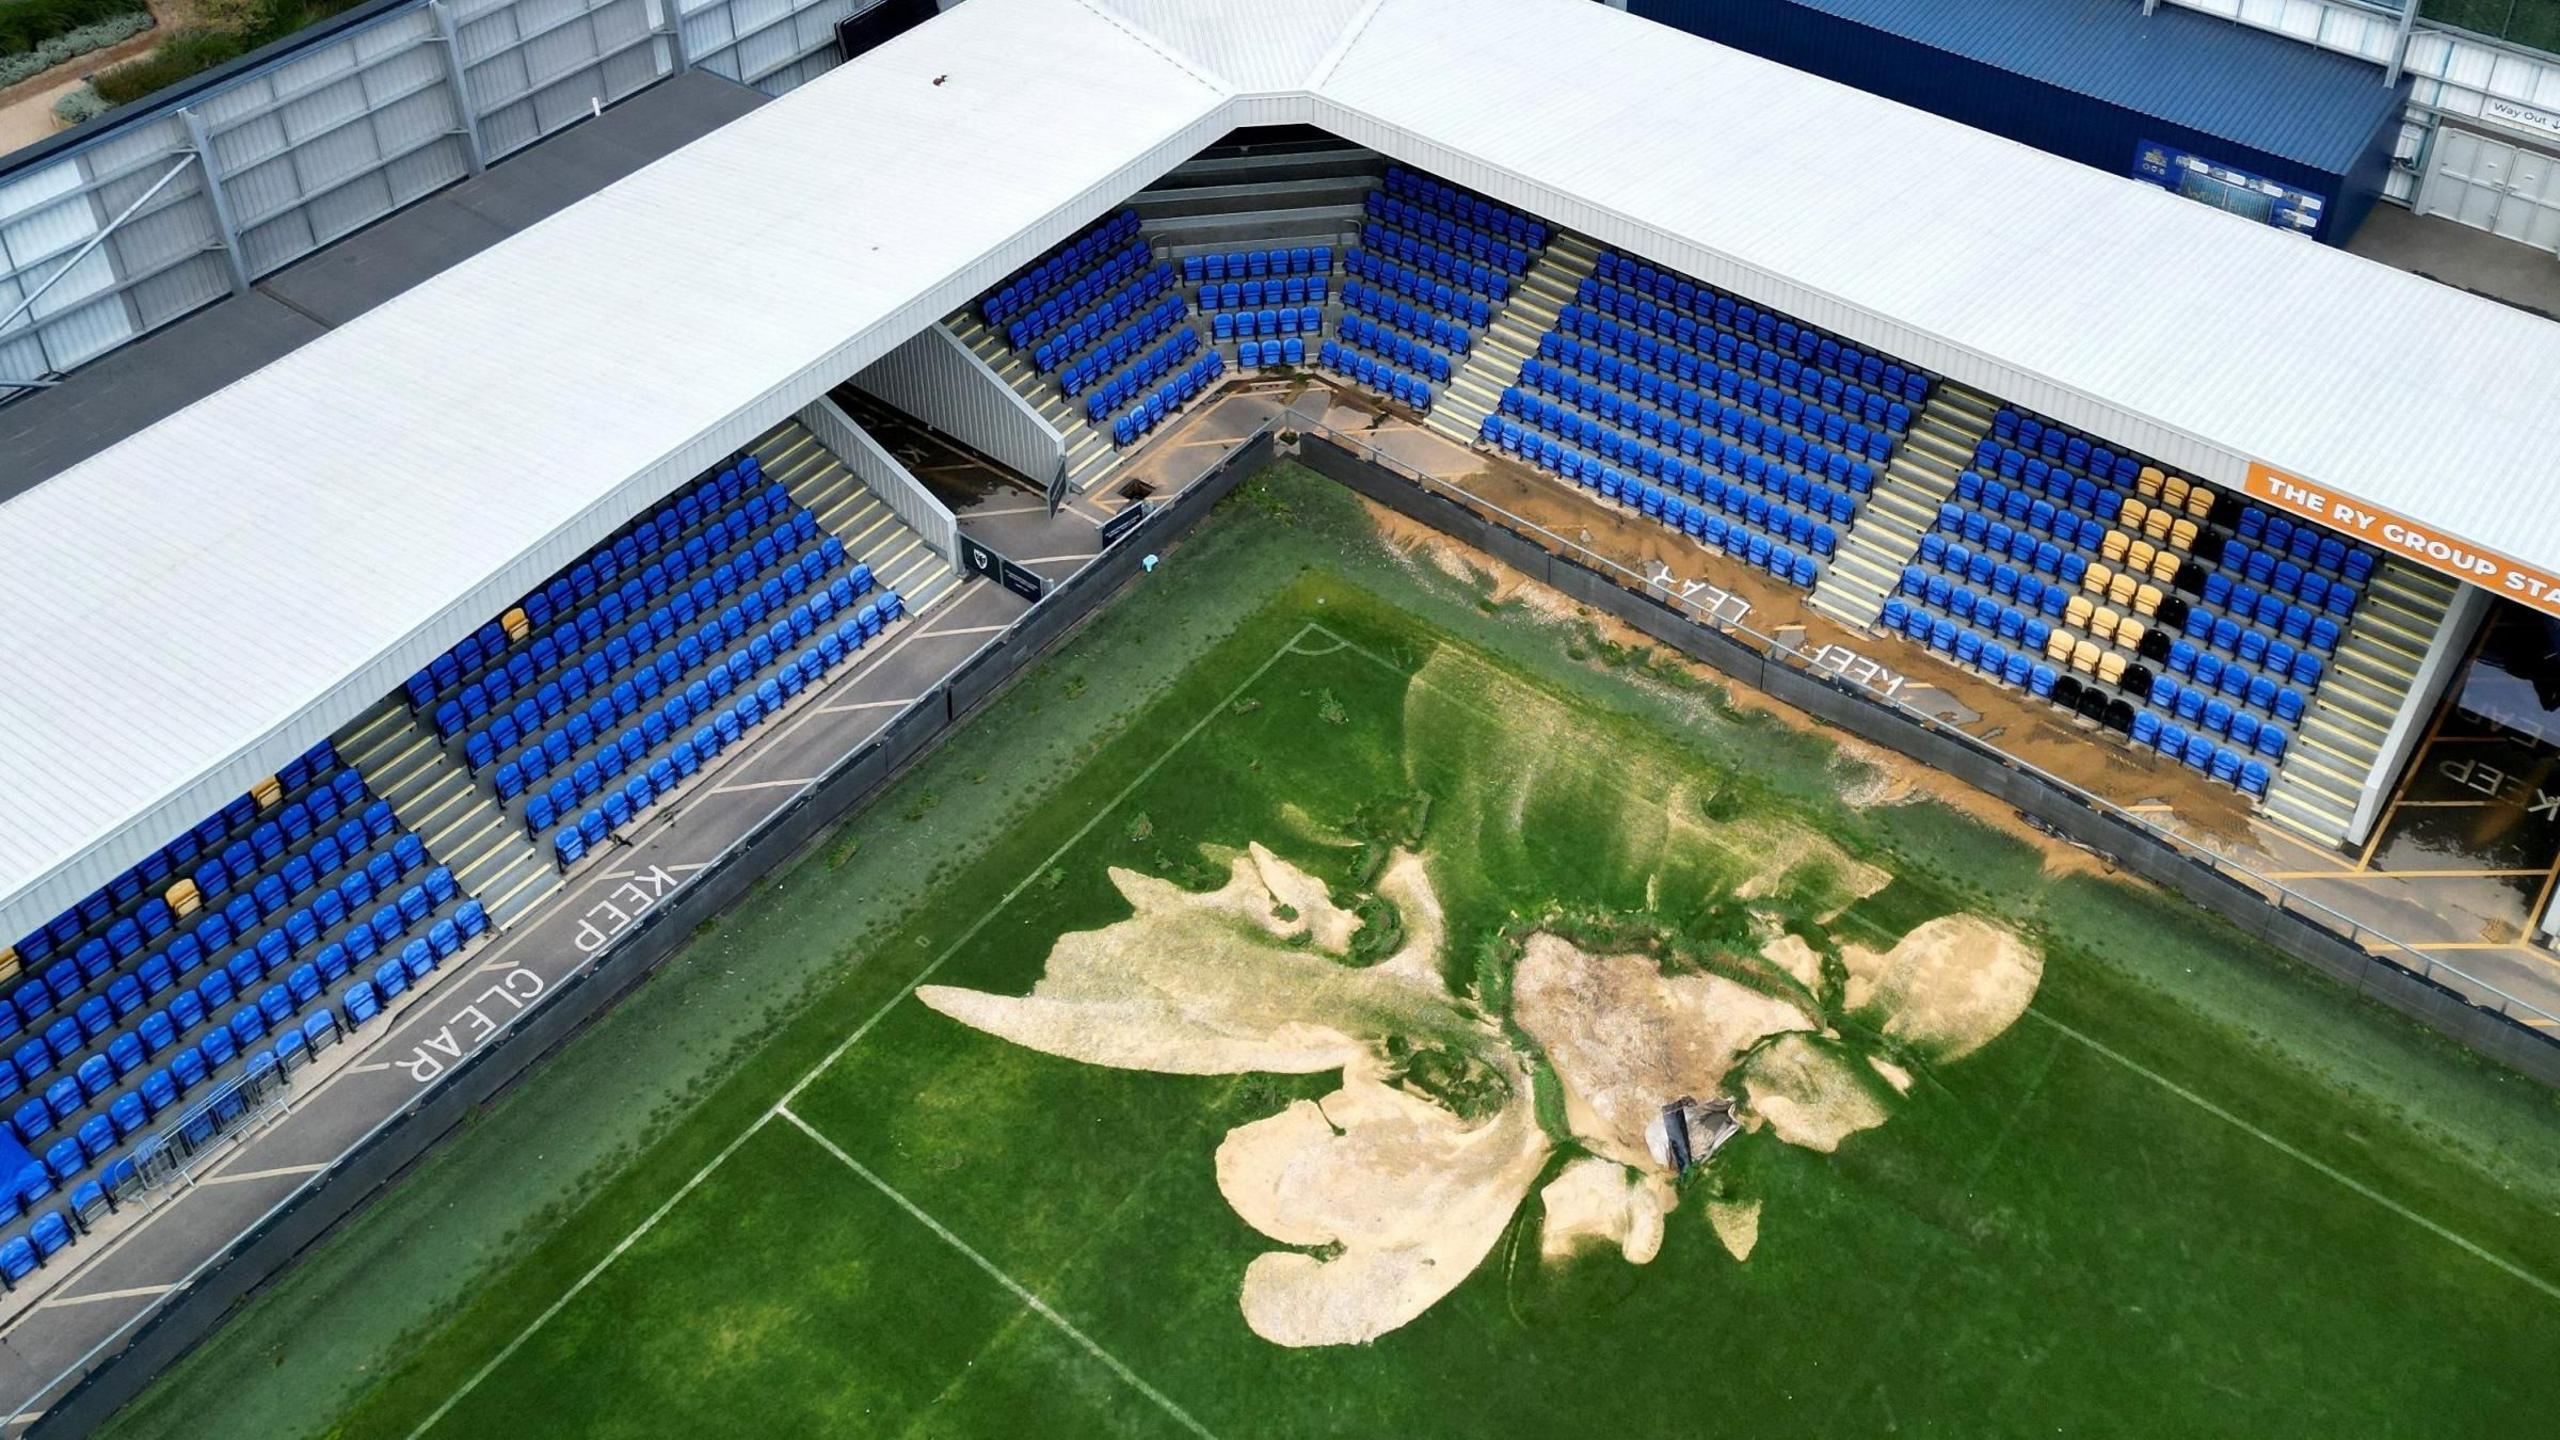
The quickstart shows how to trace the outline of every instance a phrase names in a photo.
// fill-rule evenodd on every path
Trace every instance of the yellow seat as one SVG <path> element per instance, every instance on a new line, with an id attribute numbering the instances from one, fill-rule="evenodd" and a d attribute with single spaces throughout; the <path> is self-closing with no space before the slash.
<path id="1" fill-rule="evenodd" d="M 2135 572 L 2127 571 L 2119 573 L 2109 587 L 2108 600 L 2119 607 L 2130 607 L 2138 591 L 2139 581 Z"/>
<path id="2" fill-rule="evenodd" d="M 2085 630 L 2090 625 L 2095 609 L 2093 602 L 2086 596 L 2073 596 L 2068 600 L 2064 614 L 2066 625 Z"/>
<path id="3" fill-rule="evenodd" d="M 2170 536 L 2176 517 L 2169 511 L 2162 509 L 2148 512 L 2143 528 L 2143 534 L 2154 540 L 2165 540 Z"/>
<path id="4" fill-rule="evenodd" d="M 2151 577 L 2165 585 L 2174 582 L 2180 567 L 2181 561 L 2179 553 L 2163 549 L 2158 555 L 2150 571 Z"/>
<path id="5" fill-rule="evenodd" d="M 2148 631 L 2147 625 L 2141 620 L 2128 616 L 2118 628 L 2115 638 L 2116 644 L 2127 650 L 2137 650 Z"/>
<path id="6" fill-rule="evenodd" d="M 2116 517 L 2115 524 L 2130 530 L 2139 530 L 2145 523 L 2152 509 L 2137 498 L 2127 496 Z"/>
<path id="7" fill-rule="evenodd" d="M 2087 627 L 2093 639 L 2101 643 L 2111 643 L 2122 620 L 2121 614 L 2113 608 L 2102 607 L 2095 610 Z"/>
<path id="8" fill-rule="evenodd" d="M 2215 492 L 2199 482 L 2191 488 L 2185 506 L 2187 513 L 2200 521 L 2208 516 L 2217 498 Z"/>
<path id="9" fill-rule="evenodd" d="M 511 642 L 521 642 L 529 636 L 531 628 L 529 618 L 521 607 L 509 609 L 501 618 L 501 623 Z"/>
<path id="10" fill-rule="evenodd" d="M 2171 475 L 2164 480 L 2161 496 L 2164 503 L 2173 509 L 2183 509 L 2191 492 L 2191 482 L 2181 476 Z"/>
<path id="11" fill-rule="evenodd" d="M 2110 530 L 2103 536 L 2100 555 L 2111 564 L 2124 562 L 2131 541 L 2129 536 L 2119 530 Z"/>
<path id="12" fill-rule="evenodd" d="M 2147 541 L 2138 541 L 2131 542 L 2127 553 L 2126 568 L 2131 571 L 2147 572 L 2155 561 L 2159 552 L 2158 547 Z"/>
<path id="13" fill-rule="evenodd" d="M 2057 629 L 2050 634 L 2046 650 L 2048 660 L 2065 661 L 2072 651 L 2074 641 L 2070 631 L 2066 629 Z"/>
<path id="14" fill-rule="evenodd" d="M 2081 586 L 2084 592 L 2097 595 L 2103 595 L 2113 580 L 2115 572 L 2108 565 L 2093 563 L 2085 569 Z"/>
<path id="15" fill-rule="evenodd" d="M 2113 684 L 2121 682 L 2127 664 L 2121 655 L 2110 652 L 2099 657 L 2096 666 L 2096 674 L 2100 680 Z"/>
<path id="16" fill-rule="evenodd" d="M 2197 521 L 2179 517 L 2172 522 L 2168 539 L 2169 544 L 2182 553 L 2192 552 L 2200 532 Z"/>
<path id="17" fill-rule="evenodd" d="M 2161 496 L 2165 476 L 2157 466 L 2145 466 L 2140 471 L 2136 483 L 2138 493 L 2148 499 L 2155 499 Z"/>
<path id="18" fill-rule="evenodd" d="M 280 803 L 283 797 L 283 790 L 280 782 L 274 775 L 259 780 L 250 787 L 250 793 L 259 809 L 271 808 Z"/>
<path id="19" fill-rule="evenodd" d="M 177 916 L 182 917 L 192 914 L 201 907 L 201 894 L 196 882 L 190 878 L 179 880 L 166 891 L 163 898 Z"/>
<path id="20" fill-rule="evenodd" d="M 14 946 L 0 947 L 0 980 L 15 979 L 21 968 L 21 960 Z"/>
<path id="21" fill-rule="evenodd" d="M 2100 659 L 2105 653 L 2095 641 L 2083 639 L 2073 647 L 2070 662 L 2073 668 L 2084 673 L 2094 673 Z"/>
<path id="22" fill-rule="evenodd" d="M 2154 616 L 2166 594 L 2157 586 L 2152 584 L 2143 584 L 2138 587 L 2132 607 L 2137 614 L 2146 617 Z"/>

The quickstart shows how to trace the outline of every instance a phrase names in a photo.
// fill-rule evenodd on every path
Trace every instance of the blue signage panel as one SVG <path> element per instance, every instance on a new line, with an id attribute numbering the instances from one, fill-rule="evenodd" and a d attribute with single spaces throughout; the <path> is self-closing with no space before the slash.
<path id="1" fill-rule="evenodd" d="M 2269 225 L 2309 236 L 2317 231 L 2326 203 L 2325 198 L 2216 162 L 2176 146 L 2145 139 L 2138 144 L 2131 173 L 2134 178 Z"/>

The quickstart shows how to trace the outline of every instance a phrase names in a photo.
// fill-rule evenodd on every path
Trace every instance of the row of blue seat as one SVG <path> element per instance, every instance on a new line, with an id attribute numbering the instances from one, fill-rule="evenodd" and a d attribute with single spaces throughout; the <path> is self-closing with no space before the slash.
<path id="1" fill-rule="evenodd" d="M 775 714 L 791 698 L 841 664 L 903 613 L 902 599 L 890 589 L 795 656 L 780 659 L 780 669 L 711 717 L 710 721 L 617 789 L 605 793 L 601 802 L 553 833 L 553 853 L 565 870 L 609 836 L 622 830 L 716 755 Z M 800 641 L 811 636 L 798 627 L 802 617 L 813 613 L 805 607 L 793 613 L 791 633 Z"/>
<path id="2" fill-rule="evenodd" d="M 600 606 L 630 577 L 637 577 L 667 549 L 687 545 L 712 518 L 730 514 L 765 483 L 755 456 L 749 454 L 666 497 L 610 540 L 600 544 L 518 602 L 528 639 L 536 644 L 546 633 L 554 638 L 552 660 L 525 660 L 526 665 L 543 669 L 578 644 L 557 627 L 583 606 Z M 407 695 L 413 710 L 432 715 L 443 702 L 503 666 L 519 677 L 514 688 L 522 689 L 531 672 L 518 668 L 517 641 L 501 617 L 485 623 L 407 681 Z"/>
<path id="3" fill-rule="evenodd" d="M 1141 221 L 1134 209 L 1124 208 L 1093 223 L 987 293 L 980 301 L 981 317 L 992 327 L 1031 307 L 1092 265 L 1096 258 L 1138 237 Z"/>
<path id="4" fill-rule="evenodd" d="M 1193 360 L 1201 352 L 1201 339 L 1195 327 L 1183 326 L 1162 342 L 1140 356 L 1129 366 L 1103 383 L 1087 397 L 1087 412 L 1089 417 L 1099 413 L 1104 414 L 1140 396 L 1145 389 Z"/>
<path id="5" fill-rule="evenodd" d="M 1664 515 L 1692 535 L 1704 535 L 1714 510 L 1742 520 L 1747 528 L 1763 533 L 1772 544 L 1804 550 L 1819 558 L 1836 552 L 1839 530 L 1821 514 L 1798 510 L 1777 494 L 1703 471 L 1695 465 L 1679 465 L 1659 473 L 1663 486 L 1650 486 L 1642 473 L 1629 474 L 1564 444 L 1498 414 L 1488 416 L 1477 437 L 1614 499 L 1624 490 L 1641 501 L 1649 488 L 1672 500 L 1684 495 L 1697 501 L 1696 514 Z"/>
<path id="6" fill-rule="evenodd" d="M 1360 232 L 1362 252 L 1429 274 L 1477 295 L 1490 297 L 1496 304 L 1509 300 L 1514 278 L 1501 269 L 1373 222 L 1365 223 Z"/>
<path id="7" fill-rule="evenodd" d="M 1293 335 L 1315 335 L 1322 329 L 1323 310 L 1315 304 L 1297 307 L 1252 311 L 1220 312 L 1212 315 L 1212 339 L 1220 343 L 1235 339 L 1251 339 Z"/>
<path id="8" fill-rule="evenodd" d="M 1401 165 L 1390 165 L 1382 185 L 1387 195 L 1458 221 L 1532 251 L 1545 248 L 1548 238 L 1547 226 L 1525 214 Z"/>
<path id="9" fill-rule="evenodd" d="M 1240 369 L 1291 367 L 1302 365 L 1305 359 L 1305 342 L 1302 337 L 1291 336 L 1267 341 L 1244 340 L 1238 344 L 1238 365 Z M 1334 348 L 1333 342 L 1324 342 L 1328 351 Z"/>
<path id="10" fill-rule="evenodd" d="M 1418 371 L 1436 384 L 1446 384 L 1454 372 L 1453 358 L 1400 332 L 1358 315 L 1345 314 L 1337 330 L 1340 345 L 1366 352 L 1401 369 Z"/>
<path id="11" fill-rule="evenodd" d="M 1398 370 L 1389 364 L 1357 351 L 1344 348 L 1336 344 L 1328 352 L 1320 351 L 1320 362 L 1329 352 L 1333 369 L 1365 388 L 1377 391 L 1419 412 L 1427 413 L 1433 404 L 1433 392 L 1429 381 L 1420 375 Z"/>
<path id="12" fill-rule="evenodd" d="M 1059 383 L 1063 394 L 1070 399 L 1103 382 L 1184 320 L 1186 308 L 1179 296 L 1169 296 L 1060 370 Z"/>
<path id="13" fill-rule="evenodd" d="M 847 560 L 843 541 L 829 534 L 813 541 L 806 538 L 817 533 L 814 518 L 781 521 L 794 543 L 807 548 L 776 567 L 761 584 L 742 579 L 734 603 L 706 605 L 679 620 L 671 611 L 662 630 L 645 622 L 627 637 L 628 676 L 589 692 L 593 697 L 584 707 L 545 717 L 543 729 L 526 733 L 526 746 L 501 766 L 494 785 L 502 801 L 542 783 L 546 776 L 573 769 L 589 747 L 613 737 L 615 727 L 654 706 L 659 696 L 679 689 L 685 676 L 712 662 L 724 647 L 743 643 L 753 629 L 782 614 L 813 587 L 822 589 Z M 680 633 L 679 624 L 691 624 L 699 616 L 700 624 Z"/>
<path id="14" fill-rule="evenodd" d="M 2378 561 L 2375 551 L 2324 532 L 2307 522 L 2298 522 L 2254 504 L 2244 503 L 2235 524 L 2235 539 L 2284 556 L 2296 563 L 2315 567 L 2348 584 L 2361 587 L 2370 576 Z"/>
<path id="15" fill-rule="evenodd" d="M 1889 453 L 1890 438 L 1829 416 L 1814 425 L 1793 395 L 1726 370 L 1692 372 L 1696 385 L 1552 330 L 1540 342 L 1538 358 L 1530 363 L 1587 377 L 1581 388 L 1593 408 L 1600 409 L 1601 386 L 1611 386 L 1634 397 L 1640 414 L 1646 404 L 1668 407 L 1667 419 L 1690 421 L 1746 439 L 1753 447 L 1821 472 L 1863 493 L 1871 489 L 1876 468 L 1886 462 L 1880 452 Z"/>
<path id="16" fill-rule="evenodd" d="M 96 962 L 101 972 L 113 964 L 120 946 L 130 947 L 130 933 L 120 940 L 114 935 L 129 921 L 152 940 L 167 932 L 178 917 L 163 891 L 192 867 L 203 868 L 222 862 L 231 847 L 250 837 L 264 848 L 269 825 L 279 825 L 281 818 L 260 820 L 266 810 L 255 793 L 242 794 L 19 939 L 10 949 L 20 973 L 33 974 L 62 963 L 56 956 L 76 958 L 80 968 Z M 290 803 L 309 785 L 327 778 L 338 764 L 333 746 L 325 739 L 281 767 L 276 778 L 278 798 Z"/>
<path id="17" fill-rule="evenodd" d="M 0 1044 L 23 1027 L 36 1028 L 91 986 L 177 932 L 182 918 L 163 896 L 152 895 L 128 914 L 109 918 L 93 933 L 81 936 L 72 955 L 39 968 L 21 962 L 20 974 L 26 977 L 0 1005 Z M 307 782 L 307 793 L 278 807 L 277 818 L 258 823 L 248 836 L 233 840 L 194 868 L 191 878 L 198 888 L 199 903 L 212 906 L 234 891 L 265 883 L 278 890 L 287 883 L 271 874 L 347 807 L 365 800 L 361 778 L 342 768 Z M 241 902 L 255 906 L 263 898 Z"/>
<path id="18" fill-rule="evenodd" d="M 1845 380 L 1883 391 L 1914 407 L 1925 404 L 1934 378 L 1926 372 L 1848 344 L 1793 319 L 1758 308 L 1685 277 L 1612 252 L 1601 255 L 1593 276 L 1599 283 L 1633 291 L 1739 338 L 1775 348 Z"/>
<path id="19" fill-rule="evenodd" d="M 2236 734 L 2250 734 L 2251 740 L 2228 747 L 2216 745 L 2212 733 L 2191 733 L 2174 719 L 2164 720 L 2157 707 L 2140 707 L 1985 637 L 1980 632 L 1897 601 L 1887 603 L 1883 625 L 1988 675 L 2086 716 L 2170 758 L 2260 798 L 2273 778 L 2269 761 L 2280 761 L 2285 747 L 2281 728 L 2257 724 L 2249 717 L 2221 712 Z M 2199 723 L 2207 711 L 2198 706 Z"/>
<path id="20" fill-rule="evenodd" d="M 132 1034 L 116 1030 L 177 978 L 204 966 L 220 949 L 191 944 L 149 957 L 70 1014 L 55 1020 L 0 1059 L 0 1104 L 26 1092 L 46 1093 L 62 1075 L 90 1080 L 79 1073 L 92 1062 L 112 1064 L 115 1076 L 130 1068 L 118 1061 Z M 331 908 L 321 910 L 317 899 L 253 943 L 246 943 L 225 965 L 258 974 L 315 943 L 325 927 L 343 922 L 350 910 L 340 897 L 341 890 L 359 894 L 358 905 L 426 861 L 423 845 L 412 835 L 376 854 L 358 829 L 362 849 L 325 875 L 316 876 L 293 893 L 295 899 L 322 885 Z"/>
<path id="21" fill-rule="evenodd" d="M 1374 189 L 1363 198 L 1364 213 L 1383 230 L 1390 229 L 1496 269 L 1514 278 L 1525 271 L 1534 255 L 1531 249 L 1454 217 Z"/>
<path id="22" fill-rule="evenodd" d="M 1116 417 L 1112 422 L 1112 434 L 1115 445 L 1123 447 L 1131 445 L 1179 411 L 1180 407 L 1198 395 L 1224 373 L 1226 364 L 1222 354 L 1213 349 L 1195 359 L 1169 382 L 1160 386 L 1128 413 Z"/>
<path id="23" fill-rule="evenodd" d="M 1462 322 L 1479 331 L 1490 323 L 1493 305 L 1482 296 L 1471 294 L 1389 259 L 1356 249 L 1345 255 L 1345 272 L 1351 277 L 1401 294 L 1445 317 Z"/>
<path id="24" fill-rule="evenodd" d="M 1817 473 L 1818 457 L 1794 435 L 1778 436 L 1770 454 L 1771 435 L 1751 417 L 1719 412 L 1712 426 L 1691 425 L 1601 392 L 1596 398 L 1576 385 L 1571 375 L 1532 359 L 1522 366 L 1522 402 L 1515 408 L 1507 391 L 1501 406 L 1505 413 L 1529 414 L 1529 400 L 1547 394 L 1608 436 L 1608 440 L 1584 439 L 1571 425 L 1549 420 L 1547 426 L 1602 452 L 1605 458 L 1629 463 L 1650 474 L 1645 453 L 1653 445 L 1664 446 L 1659 465 L 1668 466 L 1683 458 L 1744 479 L 1764 489 L 1794 493 L 1802 504 L 1806 495 L 1823 491 L 1820 507 L 1847 522 L 1872 475 L 1849 465 L 1826 462 Z"/>
<path id="25" fill-rule="evenodd" d="M 1783 420 L 1791 426 L 1881 464 L 1889 458 L 1902 426 L 1871 423 L 1866 413 L 1881 406 L 1886 419 L 1906 423 L 1909 417 L 1898 404 L 1881 402 L 1861 391 L 1863 410 L 1851 412 L 1848 391 L 1831 391 L 1834 403 L 1825 403 L 1823 385 L 1837 382 L 1816 380 L 1806 371 L 1787 372 L 1793 362 L 1770 351 L 1747 352 L 1738 344 L 1724 360 L 1717 351 L 1689 348 L 1618 321 L 1593 308 L 1574 303 L 1561 309 L 1554 334 L 1561 345 L 1589 348 L 1656 375 L 1661 384 L 1684 383 L 1710 388 L 1730 399 L 1746 397 L 1750 407 Z"/>
<path id="26" fill-rule="evenodd" d="M 1332 272 L 1334 248 L 1328 245 L 1294 246 L 1219 253 L 1195 254 L 1183 257 L 1180 262 L 1182 278 L 1188 284 L 1236 282 L 1259 282 L 1272 278 L 1324 276 Z"/>
<path id="27" fill-rule="evenodd" d="M 1113 330 L 1150 308 L 1175 289 L 1173 266 L 1160 261 L 1125 277 L 1111 277 L 1119 282 L 1080 310 L 1069 313 L 1051 331 L 1035 332 L 1028 346 L 1035 364 L 1044 374 L 1055 371 L 1071 359 L 1104 342 Z"/>
<path id="28" fill-rule="evenodd" d="M 1426 340 L 1437 349 L 1462 356 L 1472 349 L 1474 334 L 1466 325 L 1435 313 L 1377 287 L 1354 281 L 1344 284 L 1343 297 L 1346 312 L 1358 314 L 1412 335 L 1417 341 Z"/>
<path id="29" fill-rule="evenodd" d="M 750 586 L 815 528 L 796 509 L 784 487 L 777 481 L 711 521 L 698 534 L 549 632 L 543 633 L 438 707 L 436 729 L 447 736 L 464 727 L 464 755 L 473 770 L 483 768 L 549 719 L 577 705 L 586 691 L 603 686 L 630 662 L 634 637 L 644 630 L 668 630 Z"/>
<path id="30" fill-rule="evenodd" d="M 1328 297 L 1330 282 L 1325 274 L 1283 280 L 1233 282 L 1200 285 L 1196 291 L 1197 306 L 1204 312 L 1243 309 L 1259 309 L 1266 305 L 1324 305 Z"/>
<path id="31" fill-rule="evenodd" d="M 1630 306 L 1621 296 L 1613 305 L 1610 291 L 1586 281 L 1575 302 L 1560 313 L 1558 327 L 1566 333 L 1590 338 L 1661 370 L 1695 380 L 1708 378 L 1712 370 L 1730 370 L 1791 392 L 1799 405 L 1818 418 L 1803 428 L 1828 432 L 1835 416 L 1841 427 L 1858 426 L 1882 433 L 1882 447 L 1870 451 L 1881 461 L 1895 438 L 1907 430 L 1915 414 L 1907 404 L 1878 391 L 1813 370 L 1781 352 L 1724 334 L 1687 338 L 1645 320 L 1641 306 Z"/>
<path id="32" fill-rule="evenodd" d="M 1005 323 L 1002 333 L 1015 349 L 1031 350 L 1049 336 L 1060 333 L 1079 320 L 1085 320 L 1134 285 L 1169 286 L 1176 272 L 1169 264 L 1154 260 L 1152 250 L 1143 239 L 1134 239 L 1104 257 L 1048 299 Z"/>

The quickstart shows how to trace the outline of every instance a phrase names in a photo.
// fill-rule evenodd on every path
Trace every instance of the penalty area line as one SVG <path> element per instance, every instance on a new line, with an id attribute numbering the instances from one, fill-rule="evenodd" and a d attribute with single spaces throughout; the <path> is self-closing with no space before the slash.
<path id="1" fill-rule="evenodd" d="M 2394 1214 L 2422 1228 L 2446 1242 L 2556 1300 L 2560 1300 L 2560 1287 L 2397 1201 L 2073 1027 L 2031 1007 L 2026 1014 L 2079 1043 L 2156 1084 L 2190 1104 L 2227 1123 Z"/>
<path id="2" fill-rule="evenodd" d="M 1214 1435 L 1170 1397 L 1157 1389 L 1029 1289 L 1009 1275 L 927 1211 L 919 1206 L 789 1109 L 777 1105 L 775 1112 L 1012 1294 L 1019 1301 L 1117 1375 L 1186 1430 L 1204 1440 L 1217 1440 Z"/>
<path id="3" fill-rule="evenodd" d="M 770 1111 L 742 1131 L 580 1277 L 503 1348 L 453 1392 L 409 1434 L 408 1440 L 418 1440 L 443 1420 L 448 1413 L 500 1367 L 598 1277 L 722 1165 L 772 1118 Z"/>

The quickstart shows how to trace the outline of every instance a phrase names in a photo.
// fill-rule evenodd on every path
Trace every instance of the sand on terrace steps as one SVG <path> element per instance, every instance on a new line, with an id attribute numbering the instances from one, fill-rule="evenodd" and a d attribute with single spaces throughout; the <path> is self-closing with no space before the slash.
<path id="1" fill-rule="evenodd" d="M 1751 1112 L 1767 1122 L 1781 1140 L 1827 1154 L 1852 1134 L 1883 1124 L 1888 1115 L 1882 1103 L 1849 1060 L 1803 1033 L 1786 1034 L 1753 1055 L 1742 1073 L 1745 1104 Z"/>
<path id="2" fill-rule="evenodd" d="M 1541 932 L 1527 939 L 1513 979 L 1513 1015 L 1548 1057 L 1563 1088 L 1568 1125 L 1595 1153 L 1644 1171 L 1656 1168 L 1644 1135 L 1662 1105 L 1685 1094 L 1702 1097 L 1718 1094 L 1736 1060 L 1766 1035 L 1813 1028 L 1813 1021 L 1791 1004 L 1715 974 L 1664 975 L 1653 958 L 1641 955 L 1592 956 L 1558 936 Z"/>
<path id="3" fill-rule="evenodd" d="M 1906 933 L 1888 953 L 1849 945 L 1841 951 L 1848 971 L 1845 1001 L 1852 1011 L 1879 1009 L 1888 1013 L 1883 1032 L 1947 1060 L 1966 1055 L 2006 1030 L 2027 1009 L 2041 978 L 2041 954 L 2013 933 L 1976 915 L 1959 913 L 1933 919 Z"/>
<path id="4" fill-rule="evenodd" d="M 1615 1247 L 1628 1263 L 1647 1264 L 1659 1251 L 1664 1234 L 1664 1215 L 1677 1199 L 1660 1178 L 1636 1175 L 1617 1162 L 1585 1156 L 1571 1162 L 1539 1192 L 1542 1210 L 1541 1253 L 1549 1262 L 1566 1259 L 1594 1243 Z"/>
<path id="5" fill-rule="evenodd" d="M 1257 845 L 1232 860 L 1229 881 L 1217 891 L 1198 893 L 1117 867 L 1109 877 L 1135 910 L 1129 918 L 1103 928 L 1060 936 L 1029 996 L 1002 996 L 950 986 L 920 986 L 916 997 L 930 1008 L 973 1027 L 1048 1054 L 1107 1066 L 1186 1074 L 1311 1073 L 1341 1067 L 1371 1053 L 1375 1041 L 1389 1034 L 1461 1040 L 1480 1029 L 1450 998 L 1431 966 L 1355 969 L 1328 954 L 1289 943 L 1300 935 L 1346 940 L 1357 919 L 1331 905 L 1322 885 Z M 1283 902 L 1295 908 L 1295 919 L 1279 913 Z"/>
<path id="6" fill-rule="evenodd" d="M 1536 1122 L 1528 1079 L 1505 1052 L 1506 1077 L 1513 1081 L 1509 1102 L 1490 1120 L 1473 1128 L 1445 1107 L 1382 1082 L 1371 1064 L 1350 1066 L 1343 1086 L 1320 1102 L 1299 1101 L 1277 1115 L 1232 1129 L 1216 1153 L 1220 1191 L 1244 1221 L 1275 1241 L 1302 1248 L 1259 1255 L 1246 1269 L 1239 1302 L 1250 1329 L 1273 1343 L 1293 1347 L 1362 1344 L 1413 1320 L 1466 1279 L 1492 1250 L 1545 1161 L 1548 1145 Z"/>

